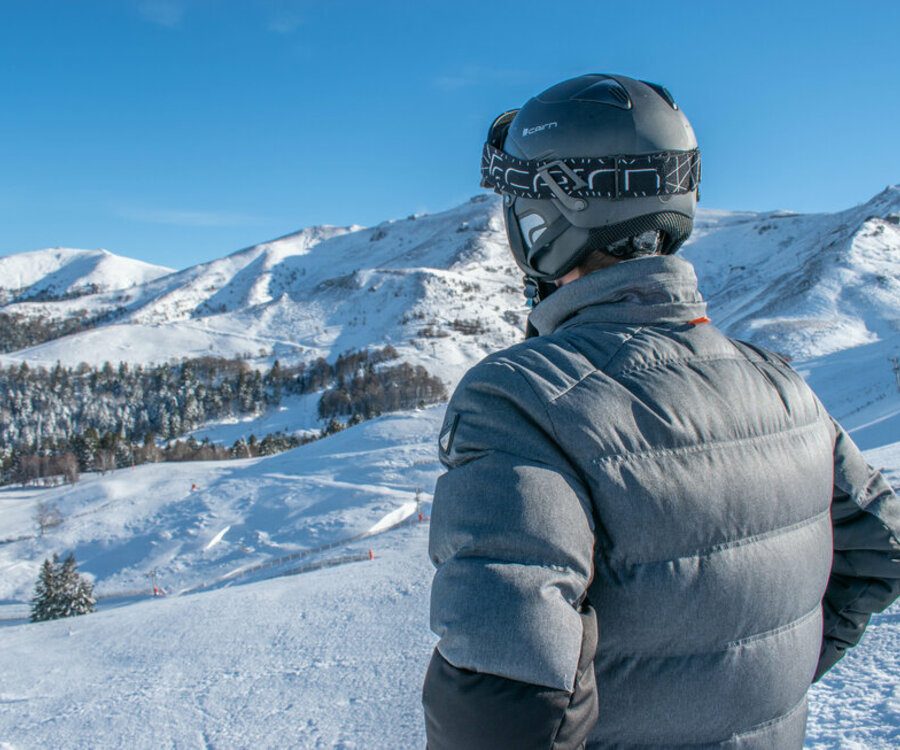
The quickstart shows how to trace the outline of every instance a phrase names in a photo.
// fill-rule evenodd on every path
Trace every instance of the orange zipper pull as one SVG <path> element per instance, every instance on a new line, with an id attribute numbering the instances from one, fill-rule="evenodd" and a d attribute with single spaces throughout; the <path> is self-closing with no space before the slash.
<path id="1" fill-rule="evenodd" d="M 712 322 L 710 318 L 705 316 L 702 316 L 689 321 L 688 322 L 689 325 L 694 325 Z"/>

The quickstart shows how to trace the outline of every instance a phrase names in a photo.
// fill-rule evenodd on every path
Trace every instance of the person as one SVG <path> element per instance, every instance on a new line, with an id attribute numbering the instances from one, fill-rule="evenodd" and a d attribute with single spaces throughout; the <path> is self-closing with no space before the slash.
<path id="1" fill-rule="evenodd" d="M 777 354 L 725 337 L 708 319 L 693 267 L 674 253 L 690 235 L 700 179 L 700 160 L 693 128 L 665 87 L 617 75 L 593 74 L 562 81 L 493 122 L 482 160 L 483 184 L 500 193 L 509 243 L 532 301 L 526 341 L 485 358 L 464 376 L 448 406 L 439 441 L 440 459 L 448 470 L 437 480 L 428 551 L 436 568 L 431 595 L 431 626 L 439 638 L 422 687 L 428 750 L 563 748 L 801 748 L 805 734 L 808 688 L 857 643 L 870 617 L 900 594 L 900 501 L 796 372 Z"/>

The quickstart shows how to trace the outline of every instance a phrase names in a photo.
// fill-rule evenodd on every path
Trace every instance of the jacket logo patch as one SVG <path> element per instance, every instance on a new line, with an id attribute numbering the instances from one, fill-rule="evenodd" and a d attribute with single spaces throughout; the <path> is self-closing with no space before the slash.
<path id="1" fill-rule="evenodd" d="M 456 413 L 451 420 L 447 420 L 439 436 L 439 446 L 441 451 L 445 454 L 449 454 L 451 450 L 453 441 L 457 427 L 460 418 L 460 414 Z"/>

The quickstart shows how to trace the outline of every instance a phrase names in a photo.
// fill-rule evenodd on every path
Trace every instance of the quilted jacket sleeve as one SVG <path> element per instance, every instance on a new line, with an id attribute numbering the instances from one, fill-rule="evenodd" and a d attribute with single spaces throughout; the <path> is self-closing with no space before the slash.
<path id="1" fill-rule="evenodd" d="M 438 480 L 433 503 L 429 552 L 437 569 L 432 586 L 431 625 L 440 638 L 425 680 L 423 695 L 429 750 L 495 748 L 579 748 L 598 717 L 593 665 L 597 636 L 595 615 L 584 595 L 591 578 L 594 540 L 590 500 L 587 491 L 559 449 L 547 408 L 520 372 L 504 362 L 488 361 L 471 370 L 451 400 L 441 437 L 441 458 L 449 470 Z"/>
<path id="2" fill-rule="evenodd" d="M 841 658 L 847 649 L 856 645 L 863 633 L 872 613 L 882 611 L 900 595 L 900 500 L 880 473 L 869 466 L 859 450 L 842 428 L 836 423 L 834 491 L 832 505 L 832 518 L 834 538 L 834 558 L 832 571 L 823 603 L 824 615 L 823 647 L 815 677 L 816 681 Z"/>

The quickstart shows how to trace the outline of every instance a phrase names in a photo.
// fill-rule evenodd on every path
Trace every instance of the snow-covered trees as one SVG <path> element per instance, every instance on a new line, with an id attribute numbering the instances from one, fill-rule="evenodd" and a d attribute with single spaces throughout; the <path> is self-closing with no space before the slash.
<path id="1" fill-rule="evenodd" d="M 46 319 L 42 317 L 36 317 L 32 318 L 14 313 L 0 313 L 0 352 L 12 352 L 80 331 L 92 326 L 98 321 L 87 318 L 87 313 L 82 311 L 73 314 L 63 319 Z"/>
<path id="2" fill-rule="evenodd" d="M 360 415 L 366 419 L 382 413 L 412 408 L 446 399 L 447 395 L 443 383 L 420 366 L 414 367 L 405 362 L 398 365 L 377 370 L 371 365 L 360 369 L 353 374 L 339 375 L 337 384 L 324 392 L 319 403 L 319 417 L 326 418 L 341 415 Z"/>
<path id="3" fill-rule="evenodd" d="M 399 353 L 390 344 L 381 349 L 344 352 L 332 364 L 323 358 L 307 363 L 286 366 L 276 361 L 266 373 L 251 368 L 244 360 L 207 357 L 147 367 L 106 363 L 98 369 L 83 364 L 73 369 L 58 364 L 49 370 L 21 364 L 0 369 L 0 483 L 20 482 L 77 481 L 79 471 L 105 471 L 157 460 L 203 460 L 277 452 L 302 443 L 291 436 L 271 435 L 259 445 L 242 446 L 242 450 L 175 442 L 177 438 L 211 420 L 258 413 L 281 402 L 284 397 L 322 391 L 319 413 L 324 422 L 333 417 L 362 419 L 447 398 L 443 384 L 422 368 L 395 362 Z M 171 442 L 165 450 L 156 446 L 156 438 Z"/>
<path id="4" fill-rule="evenodd" d="M 64 561 L 60 561 L 58 554 L 54 554 L 52 559 L 45 559 L 36 584 L 34 597 L 31 603 L 31 621 L 36 622 L 80 615 L 94 611 L 95 600 L 91 583 L 78 572 L 74 557 L 71 553 Z"/>

